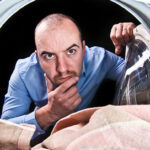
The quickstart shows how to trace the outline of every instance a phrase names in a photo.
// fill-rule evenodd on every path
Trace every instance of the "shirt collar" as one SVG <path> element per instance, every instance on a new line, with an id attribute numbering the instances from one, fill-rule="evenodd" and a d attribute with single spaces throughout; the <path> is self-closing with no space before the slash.
<path id="1" fill-rule="evenodd" d="M 83 61 L 82 74 L 80 75 L 86 75 L 86 71 L 84 59 Z"/>

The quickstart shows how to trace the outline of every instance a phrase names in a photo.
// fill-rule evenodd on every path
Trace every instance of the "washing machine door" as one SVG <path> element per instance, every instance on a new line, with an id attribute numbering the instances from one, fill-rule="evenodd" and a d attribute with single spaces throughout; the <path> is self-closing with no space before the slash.
<path id="1" fill-rule="evenodd" d="M 141 22 L 148 32 L 150 33 L 150 1 L 148 0 L 109 0 L 117 4 L 121 7 L 123 8 L 133 15 L 139 22 Z"/>
<path id="2" fill-rule="evenodd" d="M 126 55 L 125 59 L 126 63 L 124 70 L 124 72 L 119 86 L 117 92 L 115 99 L 115 103 L 120 104 L 149 104 L 150 102 L 150 1 L 146 0 L 111 0 L 124 8 L 138 19 L 141 23 L 141 25 L 137 26 L 134 31 L 135 39 L 130 43 L 126 46 Z"/>
<path id="3" fill-rule="evenodd" d="M 35 1 L 36 0 L 0 0 L 0 29 L 8 19 L 18 11 L 22 8 L 31 3 Z"/>

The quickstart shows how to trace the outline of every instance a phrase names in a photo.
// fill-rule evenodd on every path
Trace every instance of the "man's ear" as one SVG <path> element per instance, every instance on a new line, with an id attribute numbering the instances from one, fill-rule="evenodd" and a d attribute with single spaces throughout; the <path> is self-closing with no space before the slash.
<path id="1" fill-rule="evenodd" d="M 85 56 L 85 40 L 83 40 L 82 43 L 84 56 Z"/>
<path id="2" fill-rule="evenodd" d="M 38 60 L 38 53 L 36 49 L 35 52 L 37 58 Z"/>

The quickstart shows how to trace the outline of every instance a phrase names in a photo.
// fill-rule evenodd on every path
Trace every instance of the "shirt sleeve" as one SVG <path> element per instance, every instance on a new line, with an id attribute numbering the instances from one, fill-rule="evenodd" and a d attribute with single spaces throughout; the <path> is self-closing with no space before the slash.
<path id="1" fill-rule="evenodd" d="M 107 67 L 107 71 L 106 78 L 111 79 L 117 81 L 117 83 L 119 83 L 122 76 L 125 64 L 125 63 L 124 59 L 119 56 L 116 55 L 111 52 L 107 51 L 106 50 L 105 59 L 105 64 L 107 64 L 106 67 Z"/>
<path id="2" fill-rule="evenodd" d="M 11 121 L 18 124 L 24 123 L 31 124 L 35 125 L 36 127 L 35 135 L 44 133 L 44 130 L 41 129 L 37 122 L 35 118 L 35 109 L 33 112 L 29 113 L 29 110 L 31 102 L 31 98 L 29 95 L 28 90 L 27 90 L 23 81 L 20 76 L 18 69 L 18 67 L 16 66 L 14 71 L 13 74 L 12 74 L 9 82 L 7 94 L 5 96 L 4 103 L 3 107 L 2 114 L 1 118 L 4 119 Z"/>

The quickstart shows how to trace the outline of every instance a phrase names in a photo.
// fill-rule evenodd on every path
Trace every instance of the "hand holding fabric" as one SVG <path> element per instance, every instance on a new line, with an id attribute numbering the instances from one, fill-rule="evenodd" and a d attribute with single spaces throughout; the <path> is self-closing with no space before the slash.
<path id="1" fill-rule="evenodd" d="M 135 28 L 135 24 L 131 22 L 126 22 L 128 23 L 122 23 L 116 24 L 112 27 L 110 35 L 110 37 L 115 47 L 115 52 L 116 54 L 120 54 L 122 50 L 122 47 L 126 45 L 127 43 L 131 42 L 134 38 L 133 29 Z"/>

